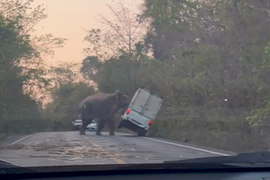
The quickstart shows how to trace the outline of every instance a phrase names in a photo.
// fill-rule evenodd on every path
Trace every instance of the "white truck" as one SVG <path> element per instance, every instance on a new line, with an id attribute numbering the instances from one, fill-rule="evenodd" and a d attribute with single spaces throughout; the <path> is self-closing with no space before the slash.
<path id="1" fill-rule="evenodd" d="M 80 129 L 80 128 L 82 125 L 81 115 L 80 114 L 76 117 L 78 118 L 72 122 L 74 130 L 76 130 Z"/>
<path id="2" fill-rule="evenodd" d="M 74 130 L 77 130 L 81 128 L 82 124 L 82 121 L 80 113 L 79 115 L 78 115 L 76 120 L 72 122 Z M 96 131 L 97 127 L 97 123 L 95 119 L 93 119 L 92 123 L 87 126 L 86 129 L 87 130 Z"/>
<path id="3" fill-rule="evenodd" d="M 97 124 L 96 119 L 93 119 L 91 123 L 86 127 L 86 130 L 95 131 L 97 130 L 97 126 L 98 122 Z"/>
<path id="4" fill-rule="evenodd" d="M 123 127 L 135 132 L 136 132 L 138 136 L 145 136 L 149 128 L 156 116 L 163 102 L 163 98 L 160 95 L 156 94 L 145 88 L 139 88 L 136 92 L 131 101 L 128 108 L 124 114 L 121 117 L 120 124 L 119 122 L 118 128 L 122 128 Z"/>

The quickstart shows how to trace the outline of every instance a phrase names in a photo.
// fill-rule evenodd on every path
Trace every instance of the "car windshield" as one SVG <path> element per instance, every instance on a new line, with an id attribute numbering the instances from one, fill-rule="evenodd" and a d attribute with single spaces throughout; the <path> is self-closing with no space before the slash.
<path id="1" fill-rule="evenodd" d="M 269 150 L 270 125 L 268 121 L 270 116 L 270 20 L 270 0 L 255 1 L 207 0 L 178 1 L 174 0 L 102 0 L 98 1 L 88 0 L 69 1 L 51 0 L 0 0 L 0 159 L 21 166 L 77 165 L 84 164 L 94 165 L 101 164 L 129 164 L 162 163 L 166 161 L 217 156 L 225 156 L 241 152 Z"/>

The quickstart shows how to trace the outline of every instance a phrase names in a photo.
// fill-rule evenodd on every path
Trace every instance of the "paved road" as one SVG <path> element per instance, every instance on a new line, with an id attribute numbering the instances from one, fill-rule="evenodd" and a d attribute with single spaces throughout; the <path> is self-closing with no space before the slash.
<path id="1" fill-rule="evenodd" d="M 78 132 L 44 132 L 25 137 L 14 142 L 8 147 L 0 149 L 0 159 L 10 162 L 17 165 L 26 167 L 33 166 L 69 165 L 90 164 L 108 164 L 141 163 L 153 163 L 162 162 L 166 160 L 172 160 L 221 155 L 227 155 L 223 152 L 203 149 L 196 147 L 192 147 L 178 143 L 146 137 L 139 137 L 132 135 L 128 135 L 119 133 L 114 136 L 107 135 L 108 133 L 104 132 L 102 136 L 97 136 L 92 132 L 87 132 L 87 136 L 80 136 Z"/>

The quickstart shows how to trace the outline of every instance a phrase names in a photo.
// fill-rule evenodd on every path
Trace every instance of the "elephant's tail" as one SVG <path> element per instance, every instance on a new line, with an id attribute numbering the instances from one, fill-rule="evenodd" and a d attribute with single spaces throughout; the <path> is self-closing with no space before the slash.
<path id="1" fill-rule="evenodd" d="M 78 107 L 77 112 L 78 114 L 82 114 L 84 109 L 85 109 L 86 106 L 84 102 L 81 102 Z"/>
<path id="2" fill-rule="evenodd" d="M 91 115 L 92 115 L 93 112 L 91 111 L 93 110 L 91 104 L 92 103 L 83 102 L 85 103 L 80 104 L 79 112 L 83 117 L 87 117 Z"/>

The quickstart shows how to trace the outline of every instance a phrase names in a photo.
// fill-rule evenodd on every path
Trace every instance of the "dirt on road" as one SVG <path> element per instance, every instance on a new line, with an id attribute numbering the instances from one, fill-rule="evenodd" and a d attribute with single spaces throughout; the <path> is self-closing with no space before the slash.
<path id="1" fill-rule="evenodd" d="M 25 150 L 42 151 L 52 155 L 71 156 L 89 157 L 102 158 L 112 158 L 110 157 L 116 158 L 120 158 L 124 155 L 118 152 L 117 151 L 108 153 L 108 151 L 103 150 L 98 147 L 83 146 L 82 143 L 83 142 L 79 142 L 73 141 L 74 142 L 58 141 L 60 142 L 56 144 L 44 143 L 46 142 L 40 143 L 30 143 L 24 144 L 19 143 L 12 145 L 2 146 L 1 149 L 4 150 Z"/>

